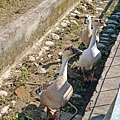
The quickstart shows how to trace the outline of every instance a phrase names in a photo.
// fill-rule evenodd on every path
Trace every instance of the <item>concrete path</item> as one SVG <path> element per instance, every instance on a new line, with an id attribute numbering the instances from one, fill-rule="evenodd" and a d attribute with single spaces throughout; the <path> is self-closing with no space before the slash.
<path id="1" fill-rule="evenodd" d="M 103 120 L 104 117 L 110 107 L 110 106 L 114 100 L 118 91 L 119 86 L 120 82 L 120 34 L 119 34 L 117 39 L 113 47 L 112 48 L 110 55 L 106 62 L 104 70 L 97 86 L 97 93 L 94 93 L 94 94 L 91 100 L 93 100 L 92 104 L 91 105 L 91 109 L 90 111 L 85 113 L 85 115 L 82 120 Z M 108 120 L 110 120 L 109 118 Z"/>

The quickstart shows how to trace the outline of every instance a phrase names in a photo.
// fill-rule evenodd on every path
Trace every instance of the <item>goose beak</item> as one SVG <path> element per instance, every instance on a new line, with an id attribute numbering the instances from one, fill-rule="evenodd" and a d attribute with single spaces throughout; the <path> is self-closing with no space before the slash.
<path id="1" fill-rule="evenodd" d="M 105 22 L 104 21 L 100 19 L 99 21 L 101 25 L 99 26 L 104 26 L 102 27 L 106 26 Z"/>
<path id="2" fill-rule="evenodd" d="M 75 46 L 71 46 L 71 51 L 72 49 L 73 54 L 77 54 L 81 55 L 83 51 L 74 47 Z"/>

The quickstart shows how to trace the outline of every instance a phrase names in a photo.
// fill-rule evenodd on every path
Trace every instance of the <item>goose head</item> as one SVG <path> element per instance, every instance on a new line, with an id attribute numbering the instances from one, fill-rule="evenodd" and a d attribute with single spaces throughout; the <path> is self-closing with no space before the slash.
<path id="1" fill-rule="evenodd" d="M 62 59 L 67 58 L 65 59 L 70 59 L 72 57 L 76 55 L 81 55 L 83 51 L 74 47 L 75 46 L 70 46 L 66 48 L 65 48 L 62 58 Z"/>
<path id="2" fill-rule="evenodd" d="M 84 24 L 90 24 L 91 22 L 91 16 L 90 15 L 86 15 L 84 19 Z"/>
<path id="3" fill-rule="evenodd" d="M 105 22 L 101 19 L 97 19 L 93 21 L 93 25 L 95 25 L 97 27 L 102 27 L 106 26 Z"/>

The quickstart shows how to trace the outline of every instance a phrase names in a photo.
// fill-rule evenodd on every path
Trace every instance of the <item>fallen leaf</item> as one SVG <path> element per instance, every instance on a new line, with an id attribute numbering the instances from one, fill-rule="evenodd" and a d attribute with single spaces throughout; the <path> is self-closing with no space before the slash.
<path id="1" fill-rule="evenodd" d="M 20 99 L 26 100 L 30 100 L 30 93 L 26 90 L 24 86 L 22 86 L 18 87 L 15 91 L 15 92 Z"/>

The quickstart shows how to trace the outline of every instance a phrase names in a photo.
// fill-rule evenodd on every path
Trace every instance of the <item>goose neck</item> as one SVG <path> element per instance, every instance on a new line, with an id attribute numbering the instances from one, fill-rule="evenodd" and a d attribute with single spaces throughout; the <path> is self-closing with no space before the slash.
<path id="1" fill-rule="evenodd" d="M 89 48 L 92 48 L 95 44 L 96 46 L 96 38 L 97 30 L 97 26 L 95 25 L 93 25 L 93 30 L 91 39 L 90 43 Z"/>
<path id="2" fill-rule="evenodd" d="M 91 19 L 87 24 L 87 25 L 86 29 L 89 30 L 91 30 Z"/>
<path id="3" fill-rule="evenodd" d="M 62 63 L 60 71 L 59 76 L 65 76 L 63 77 L 67 78 L 67 71 L 68 59 L 66 58 L 62 58 Z"/>

